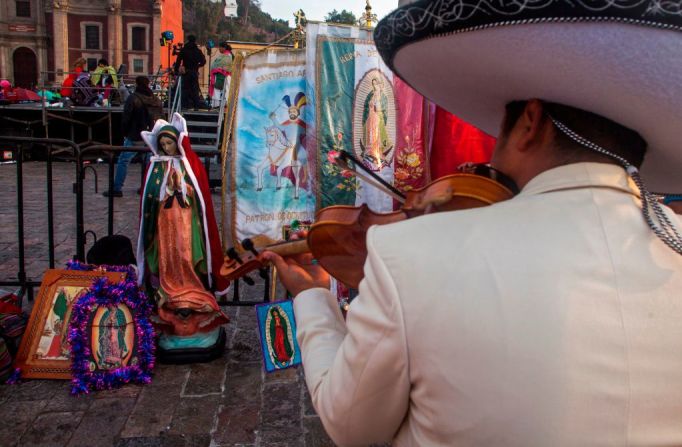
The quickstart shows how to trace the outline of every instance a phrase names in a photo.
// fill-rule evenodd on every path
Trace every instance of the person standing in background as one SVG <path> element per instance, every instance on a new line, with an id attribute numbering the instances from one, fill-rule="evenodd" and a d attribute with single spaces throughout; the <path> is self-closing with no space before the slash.
<path id="1" fill-rule="evenodd" d="M 61 95 L 63 98 L 67 98 L 71 96 L 72 92 L 72 87 L 74 82 L 82 72 L 86 70 L 87 64 L 87 60 L 81 57 L 73 64 L 72 70 L 64 80 L 62 84 Z"/>
<path id="2" fill-rule="evenodd" d="M 144 147 L 140 132 L 145 130 L 149 130 L 162 113 L 162 105 L 160 100 L 155 97 L 149 86 L 150 80 L 145 76 L 137 76 L 135 92 L 127 98 L 122 116 L 121 128 L 124 136 L 124 147 Z M 108 198 L 110 194 L 116 197 L 122 197 L 122 188 L 126 178 L 128 166 L 137 152 L 128 151 L 120 153 L 116 168 L 113 191 L 106 191 L 102 194 Z"/>
<path id="3" fill-rule="evenodd" d="M 100 59 L 98 62 L 98 66 L 94 71 L 91 78 L 91 81 L 94 86 L 100 88 L 100 92 L 102 93 L 104 99 L 108 100 L 112 90 L 118 88 L 118 80 L 116 71 L 113 67 L 109 65 L 107 59 Z"/>
<path id="4" fill-rule="evenodd" d="M 219 107 L 223 93 L 227 95 L 229 88 L 233 63 L 233 55 L 231 46 L 225 40 L 219 44 L 219 54 L 211 64 L 209 92 L 212 107 Z"/>
<path id="5" fill-rule="evenodd" d="M 196 43 L 196 37 L 189 34 L 187 43 L 183 47 L 177 57 L 174 67 L 175 72 L 181 76 L 182 90 L 182 104 L 184 108 L 192 108 L 197 109 L 204 106 L 200 96 L 200 89 L 198 79 L 198 69 L 206 64 L 206 59 L 202 52 L 198 47 Z"/>

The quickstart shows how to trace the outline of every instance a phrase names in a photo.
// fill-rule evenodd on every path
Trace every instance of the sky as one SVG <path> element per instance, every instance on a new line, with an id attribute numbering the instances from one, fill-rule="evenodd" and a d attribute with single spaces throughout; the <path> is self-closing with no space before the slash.
<path id="1" fill-rule="evenodd" d="M 270 15 L 274 18 L 289 20 L 291 26 L 293 26 L 293 13 L 299 9 L 303 10 L 308 20 L 323 21 L 325 16 L 334 9 L 338 11 L 345 9 L 353 12 L 357 18 L 363 13 L 366 4 L 365 0 L 294 0 L 260 0 L 262 10 Z M 380 19 L 396 8 L 398 4 L 398 0 L 370 0 L 372 11 Z"/>

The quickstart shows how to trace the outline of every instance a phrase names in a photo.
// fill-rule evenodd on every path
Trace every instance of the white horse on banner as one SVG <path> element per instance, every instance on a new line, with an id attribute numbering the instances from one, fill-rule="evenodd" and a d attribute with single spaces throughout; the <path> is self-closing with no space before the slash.
<path id="1" fill-rule="evenodd" d="M 264 128 L 266 136 L 266 146 L 268 150 L 267 156 L 256 167 L 257 180 L 256 191 L 262 191 L 264 181 L 263 177 L 266 170 L 272 175 L 276 177 L 276 190 L 280 190 L 282 176 L 289 178 L 294 186 L 294 199 L 298 199 L 299 195 L 301 176 L 303 172 L 304 168 L 302 161 L 305 162 L 305 150 L 297 143 L 298 135 L 296 135 L 293 142 L 289 140 L 283 130 L 275 125 Z"/>

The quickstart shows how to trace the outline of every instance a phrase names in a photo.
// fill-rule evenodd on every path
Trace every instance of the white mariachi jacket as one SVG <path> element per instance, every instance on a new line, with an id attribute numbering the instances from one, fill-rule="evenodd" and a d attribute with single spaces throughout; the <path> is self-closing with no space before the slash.
<path id="1" fill-rule="evenodd" d="M 621 168 L 608 164 L 580 163 L 552 169 L 536 177 L 514 199 L 485 208 L 434 214 L 369 230 L 367 238 L 369 253 L 359 297 L 352 302 L 345 324 L 333 297 L 323 288 L 301 292 L 294 303 L 306 379 L 314 405 L 331 437 L 340 445 L 361 445 L 393 439 L 395 446 L 565 446 L 682 445 L 682 258 L 662 243 L 645 224 L 632 183 Z M 680 223 L 679 217 L 669 213 L 674 222 Z"/>

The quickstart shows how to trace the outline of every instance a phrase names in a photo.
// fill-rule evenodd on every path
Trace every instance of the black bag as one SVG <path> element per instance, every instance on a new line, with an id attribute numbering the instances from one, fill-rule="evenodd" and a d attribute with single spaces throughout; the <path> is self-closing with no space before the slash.
<path id="1" fill-rule="evenodd" d="M 130 239 L 122 235 L 113 235 L 111 236 L 106 236 L 98 240 L 90 249 L 87 254 L 86 258 L 87 264 L 104 265 L 121 265 L 126 266 L 131 264 L 136 265 L 136 260 Z"/>
<path id="2" fill-rule="evenodd" d="M 79 75 L 77 79 L 73 83 L 71 97 L 76 106 L 90 106 L 98 100 L 98 96 L 95 92 L 94 86 L 91 84 L 89 74 L 85 73 Z"/>

